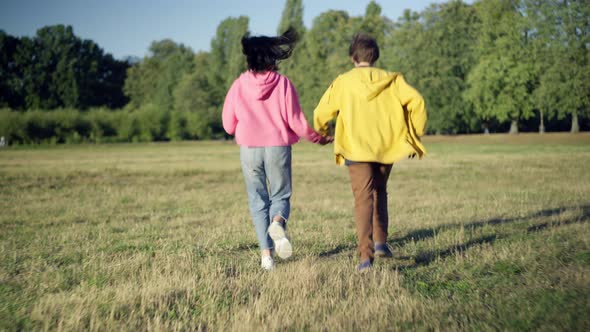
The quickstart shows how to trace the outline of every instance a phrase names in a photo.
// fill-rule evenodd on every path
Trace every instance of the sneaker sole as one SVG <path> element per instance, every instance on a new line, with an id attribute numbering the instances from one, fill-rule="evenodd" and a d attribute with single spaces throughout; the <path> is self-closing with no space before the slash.
<path id="1" fill-rule="evenodd" d="M 269 235 L 275 244 L 275 251 L 280 258 L 284 259 L 289 258 L 292 254 L 292 246 L 286 235 L 284 228 L 279 225 L 275 223 L 271 223 L 268 229 Z"/>
<path id="2" fill-rule="evenodd" d="M 289 240 L 285 237 L 275 241 L 275 250 L 278 256 L 282 259 L 286 259 L 292 256 L 292 246 Z"/>

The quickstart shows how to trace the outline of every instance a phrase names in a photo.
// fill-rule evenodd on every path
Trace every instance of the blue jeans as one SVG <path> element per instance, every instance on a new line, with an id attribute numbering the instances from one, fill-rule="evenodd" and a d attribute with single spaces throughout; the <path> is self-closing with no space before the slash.
<path id="1" fill-rule="evenodd" d="M 265 147 L 247 147 L 241 146 L 240 152 L 241 165 L 247 191 L 249 206 L 259 244 L 261 250 L 273 248 L 273 243 L 268 234 L 267 230 L 272 218 L 279 216 L 288 221 L 290 210 L 290 199 L 292 190 L 291 171 L 291 146 Z"/>

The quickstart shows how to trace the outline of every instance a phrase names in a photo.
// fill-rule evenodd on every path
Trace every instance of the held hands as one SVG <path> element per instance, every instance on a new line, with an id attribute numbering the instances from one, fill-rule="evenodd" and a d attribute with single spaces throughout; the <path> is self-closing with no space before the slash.
<path id="1" fill-rule="evenodd" d="M 329 135 L 327 136 L 322 136 L 318 144 L 323 145 L 325 145 L 333 142 L 334 139 L 333 136 L 329 136 Z"/>

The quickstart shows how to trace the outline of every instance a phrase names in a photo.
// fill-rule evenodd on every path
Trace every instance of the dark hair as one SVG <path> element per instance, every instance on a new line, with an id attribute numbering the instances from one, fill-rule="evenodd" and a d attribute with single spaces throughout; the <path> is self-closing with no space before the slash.
<path id="1" fill-rule="evenodd" d="M 241 40 L 243 53 L 247 58 L 248 69 L 259 73 L 271 70 L 278 70 L 278 61 L 286 59 L 290 57 L 295 45 L 298 40 L 298 33 L 291 27 L 280 36 L 273 37 L 259 36 L 250 37 L 249 32 L 244 35 Z"/>
<path id="2" fill-rule="evenodd" d="M 356 62 L 368 62 L 372 64 L 378 60 L 379 56 L 379 48 L 377 43 L 375 39 L 369 35 L 364 33 L 359 33 L 354 36 L 349 49 L 349 56 Z"/>

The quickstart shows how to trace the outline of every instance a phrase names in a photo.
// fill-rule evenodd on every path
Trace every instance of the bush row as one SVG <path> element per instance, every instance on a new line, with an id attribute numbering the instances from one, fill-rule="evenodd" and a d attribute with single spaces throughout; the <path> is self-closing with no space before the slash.
<path id="1" fill-rule="evenodd" d="M 220 136 L 218 118 L 213 116 L 214 110 L 202 112 L 164 111 L 149 105 L 140 109 L 131 111 L 126 109 L 113 111 L 105 108 L 92 109 L 84 112 L 71 109 L 61 109 L 50 111 L 36 111 L 18 112 L 7 109 L 0 110 L 0 134 L 8 144 L 48 144 L 89 142 L 94 143 L 119 142 L 138 142 L 161 141 L 195 139 L 210 139 Z"/>

